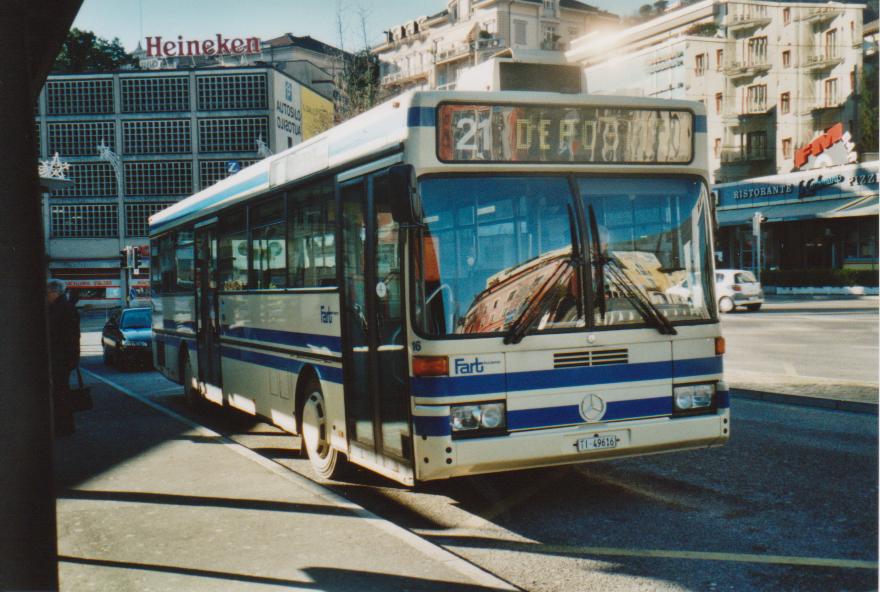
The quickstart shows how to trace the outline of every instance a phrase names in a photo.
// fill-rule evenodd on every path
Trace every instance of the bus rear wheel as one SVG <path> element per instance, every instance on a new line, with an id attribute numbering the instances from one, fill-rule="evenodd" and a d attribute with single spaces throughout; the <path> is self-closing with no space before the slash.
<path id="1" fill-rule="evenodd" d="M 337 450 L 330 445 L 330 430 L 325 401 L 319 385 L 315 380 L 306 386 L 306 395 L 302 412 L 302 445 L 305 450 L 314 471 L 323 479 L 332 479 L 338 477 L 341 473 L 345 462 Z"/>

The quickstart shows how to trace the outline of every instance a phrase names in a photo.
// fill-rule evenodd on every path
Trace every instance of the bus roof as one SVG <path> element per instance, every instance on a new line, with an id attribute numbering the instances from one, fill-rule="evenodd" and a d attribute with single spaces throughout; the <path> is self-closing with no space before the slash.
<path id="1" fill-rule="evenodd" d="M 205 217 L 228 206 L 296 180 L 338 167 L 374 154 L 379 154 L 402 146 L 414 128 L 435 127 L 435 106 L 442 101 L 507 102 L 542 104 L 558 104 L 609 105 L 653 108 L 690 109 L 697 115 L 696 133 L 705 133 L 705 108 L 699 102 L 599 95 L 512 91 L 489 92 L 471 91 L 409 91 L 308 140 L 269 157 L 151 216 L 149 220 L 151 236 L 160 234 L 172 228 Z"/>

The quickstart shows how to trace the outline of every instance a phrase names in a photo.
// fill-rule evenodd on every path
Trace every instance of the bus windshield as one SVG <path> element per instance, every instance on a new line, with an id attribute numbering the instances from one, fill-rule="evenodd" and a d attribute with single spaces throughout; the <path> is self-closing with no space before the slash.
<path id="1" fill-rule="evenodd" d="M 695 178 L 603 177 L 577 177 L 578 196 L 574 196 L 567 176 L 425 177 L 420 185 L 426 225 L 415 245 L 415 319 L 421 333 L 434 337 L 469 334 L 498 335 L 521 329 L 530 333 L 593 327 L 651 323 L 636 299 L 647 300 L 673 323 L 685 320 L 707 320 L 712 317 L 709 275 L 710 256 L 706 199 L 702 183 Z M 586 211 L 592 206 L 600 240 L 589 251 L 601 250 L 606 258 L 581 259 L 589 250 L 571 239 L 577 227 L 589 228 L 587 220 L 575 220 L 578 211 Z M 578 286 L 581 267 L 593 282 L 593 314 L 586 315 L 585 296 Z M 582 199 L 583 207 L 575 207 L 575 199 Z M 606 265 L 615 267 L 604 274 Z"/>

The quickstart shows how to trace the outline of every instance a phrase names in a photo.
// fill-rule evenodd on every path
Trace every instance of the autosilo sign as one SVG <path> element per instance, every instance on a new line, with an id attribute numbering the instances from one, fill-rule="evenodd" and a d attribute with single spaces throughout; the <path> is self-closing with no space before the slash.
<path id="1" fill-rule="evenodd" d="M 273 122 L 276 150 L 282 150 L 297 144 L 303 140 L 302 126 L 303 122 L 303 114 L 301 94 L 301 85 L 283 76 L 275 76 Z"/>

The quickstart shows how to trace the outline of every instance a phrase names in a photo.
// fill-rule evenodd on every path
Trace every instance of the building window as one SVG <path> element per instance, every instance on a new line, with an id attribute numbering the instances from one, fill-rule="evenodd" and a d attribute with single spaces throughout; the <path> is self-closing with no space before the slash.
<path id="1" fill-rule="evenodd" d="M 191 125 L 190 120 L 161 120 L 127 121 L 123 122 L 123 154 L 163 154 L 188 153 L 192 151 L 191 142 Z"/>
<path id="2" fill-rule="evenodd" d="M 782 53 L 782 64 L 784 68 L 789 68 L 791 65 L 791 51 L 789 50 L 784 50 Z"/>
<path id="3" fill-rule="evenodd" d="M 518 45 L 523 45 L 527 44 L 527 22 L 520 20 L 514 20 L 513 24 L 514 28 L 514 43 Z"/>
<path id="4" fill-rule="evenodd" d="M 786 25 L 790 24 L 791 19 L 791 15 L 790 8 L 783 8 L 783 24 Z"/>
<path id="5" fill-rule="evenodd" d="M 248 117 L 246 118 L 232 118 L 202 119 L 198 120 L 199 132 L 199 148 L 201 152 L 229 152 L 238 151 L 253 152 L 257 150 L 256 140 L 260 138 L 268 142 L 268 117 Z"/>
<path id="6" fill-rule="evenodd" d="M 790 112 L 790 92 L 785 92 L 780 95 L 780 109 L 781 113 L 786 114 Z"/>
<path id="7" fill-rule="evenodd" d="M 850 92 L 853 94 L 857 94 L 857 66 L 853 66 L 852 70 L 850 72 Z"/>
<path id="8" fill-rule="evenodd" d="M 723 68 L 723 53 L 724 55 L 723 49 L 716 49 L 716 70 L 720 72 Z"/>
<path id="9" fill-rule="evenodd" d="M 113 79 L 97 79 L 95 80 L 70 80 L 50 81 L 46 83 L 47 113 L 51 115 L 92 114 L 102 114 L 113 113 Z"/>
<path id="10" fill-rule="evenodd" d="M 831 29 L 825 33 L 825 59 L 835 59 L 838 55 L 838 48 L 837 29 Z"/>
<path id="11" fill-rule="evenodd" d="M 715 106 L 716 114 L 721 114 L 723 107 L 723 93 L 720 92 L 715 94 Z"/>
<path id="12" fill-rule="evenodd" d="M 267 109 L 267 76 L 264 72 L 259 74 L 245 74 L 210 76 L 200 76 L 196 78 L 198 106 L 198 110 L 228 110 L 251 109 Z"/>
<path id="13" fill-rule="evenodd" d="M 226 178 L 232 174 L 229 170 L 230 162 L 235 162 L 242 170 L 258 161 L 254 159 L 241 159 L 236 161 L 222 160 L 205 160 L 199 161 L 199 183 L 200 189 L 204 189 Z"/>
<path id="14" fill-rule="evenodd" d="M 714 143 L 714 155 L 716 158 L 720 158 L 722 149 L 722 142 L 721 138 L 715 138 Z"/>
<path id="15" fill-rule="evenodd" d="M 168 77 L 121 78 L 121 109 L 123 113 L 170 112 L 190 111 L 189 94 L 189 78 L 184 76 Z"/>
<path id="16" fill-rule="evenodd" d="M 763 65 L 767 63 L 767 37 L 765 36 L 748 39 L 748 65 Z"/>
<path id="17" fill-rule="evenodd" d="M 558 43 L 559 37 L 555 26 L 551 25 L 543 25 L 543 36 L 542 49 L 551 50 L 558 49 Z"/>
<path id="18" fill-rule="evenodd" d="M 51 205 L 50 210 L 50 232 L 52 237 L 59 238 L 112 238 L 118 236 L 117 204 L 90 204 L 88 205 Z"/>
<path id="19" fill-rule="evenodd" d="M 152 161 L 150 162 L 124 162 L 124 170 L 125 192 L 127 196 L 171 196 L 188 195 L 193 192 L 192 181 L 192 161 Z"/>
<path id="20" fill-rule="evenodd" d="M 91 122 L 49 123 L 47 127 L 48 145 L 48 154 L 57 152 L 62 156 L 97 156 L 97 146 L 102 142 L 114 150 L 115 145 L 115 124 L 111 121 L 95 121 Z"/>
<path id="21" fill-rule="evenodd" d="M 782 152 L 783 158 L 788 159 L 792 157 L 792 138 L 786 138 L 782 140 Z"/>
<path id="22" fill-rule="evenodd" d="M 59 197 L 114 197 L 118 195 L 116 176 L 110 164 L 105 162 L 96 163 L 71 163 L 67 173 L 68 178 L 72 179 L 74 184 L 53 191 L 51 195 Z"/>
<path id="23" fill-rule="evenodd" d="M 759 131 L 757 132 L 751 132 L 746 134 L 746 154 L 749 159 L 763 159 L 767 157 L 767 133 L 764 131 Z"/>
<path id="24" fill-rule="evenodd" d="M 171 203 L 133 203 L 125 205 L 126 219 L 126 226 L 125 230 L 126 236 L 133 237 L 144 237 L 149 235 L 149 225 L 148 220 L 150 216 L 172 205 Z"/>
<path id="25" fill-rule="evenodd" d="M 835 107 L 838 103 L 838 86 L 836 77 L 824 81 L 824 107 Z"/>
<path id="26" fill-rule="evenodd" d="M 707 54 L 703 53 L 695 55 L 695 64 L 696 76 L 700 76 L 704 75 L 707 69 L 708 65 Z"/>
<path id="27" fill-rule="evenodd" d="M 745 111 L 747 113 L 759 113 L 767 111 L 767 85 L 754 85 L 747 88 Z"/>

